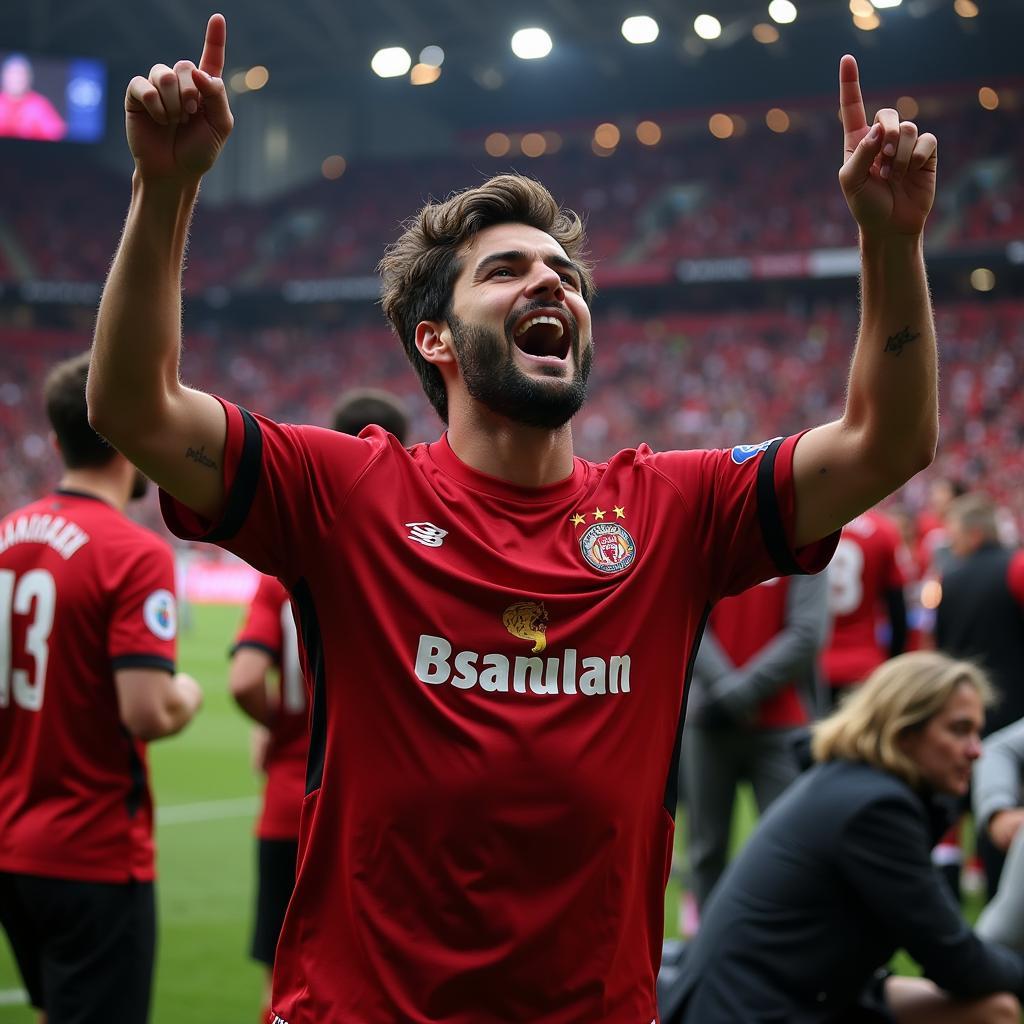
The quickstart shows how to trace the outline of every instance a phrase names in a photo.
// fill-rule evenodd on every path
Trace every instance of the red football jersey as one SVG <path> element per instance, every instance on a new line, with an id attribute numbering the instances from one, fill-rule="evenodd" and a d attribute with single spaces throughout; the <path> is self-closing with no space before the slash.
<path id="1" fill-rule="evenodd" d="M 167 521 L 177 533 L 218 542 L 286 584 L 295 604 L 312 695 L 309 775 L 300 828 L 298 876 L 276 955 L 273 1010 L 287 1024 L 358 1021 L 364 1024 L 478 1024 L 497 1019 L 550 1024 L 648 1023 L 656 1018 L 655 979 L 662 948 L 664 892 L 671 860 L 676 767 L 688 668 L 712 602 L 782 572 L 825 565 L 835 539 L 792 554 L 786 532 L 794 519 L 793 438 L 727 450 L 654 453 L 644 446 L 599 465 L 576 458 L 570 477 L 545 487 L 523 488 L 470 469 L 441 441 L 408 449 L 375 426 L 356 438 L 324 429 L 278 425 L 227 404 L 226 502 L 220 521 L 212 526 L 163 495 Z"/>
<path id="2" fill-rule="evenodd" d="M 121 668 L 156 668 L 174 672 L 176 621 L 173 556 L 167 544 L 100 499 L 75 492 L 61 491 L 7 516 L 0 524 L 0 870 L 88 881 L 121 882 L 154 878 L 152 808 L 144 743 L 132 738 L 121 723 L 114 673 Z"/>
<path id="3" fill-rule="evenodd" d="M 843 528 L 840 541 L 828 569 L 830 611 L 833 616 L 833 632 L 822 659 L 823 673 L 831 686 L 848 685 L 863 681 L 889 654 L 878 639 L 878 622 L 886 615 L 885 596 L 888 591 L 902 587 L 904 582 L 900 551 L 902 542 L 897 526 L 877 512 L 867 511 Z"/>
<path id="4" fill-rule="evenodd" d="M 734 665 L 742 668 L 775 638 L 785 626 L 789 579 L 777 576 L 739 594 L 725 599 L 715 606 L 710 619 L 710 627 L 719 643 Z M 760 704 L 754 726 L 761 729 L 797 727 L 808 723 L 809 717 L 795 680 L 784 685 Z"/>
<path id="5" fill-rule="evenodd" d="M 257 826 L 257 834 L 264 839 L 293 840 L 298 838 L 300 810 L 305 793 L 308 746 L 308 712 L 305 685 L 300 665 L 296 626 L 288 593 L 277 579 L 265 575 L 260 581 L 235 644 L 236 648 L 249 646 L 265 651 L 278 667 L 280 692 L 278 707 L 270 732 L 262 813 Z"/>

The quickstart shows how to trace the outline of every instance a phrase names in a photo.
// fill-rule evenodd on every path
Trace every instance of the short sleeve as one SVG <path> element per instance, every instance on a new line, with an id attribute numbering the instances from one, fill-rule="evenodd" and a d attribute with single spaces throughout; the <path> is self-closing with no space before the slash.
<path id="1" fill-rule="evenodd" d="M 177 629 L 177 612 L 173 555 L 167 545 L 154 538 L 153 543 L 134 546 L 130 554 L 122 559 L 111 595 L 111 613 L 108 631 L 107 652 L 113 669 L 154 668 L 174 672 L 175 668 Z"/>
<path id="2" fill-rule="evenodd" d="M 369 428 L 358 438 L 321 428 L 280 424 L 221 400 L 228 421 L 223 472 L 226 501 L 217 521 L 206 520 L 161 490 L 161 509 L 169 530 L 183 539 L 213 543 L 235 553 L 264 574 L 274 576 L 289 584 L 303 575 L 323 538 L 328 534 L 350 490 L 363 471 L 387 448 L 389 435 L 379 428 Z"/>
<path id="3" fill-rule="evenodd" d="M 775 576 L 818 573 L 828 565 L 838 543 L 839 532 L 807 546 L 794 549 L 792 541 L 796 516 L 796 501 L 792 467 L 799 434 L 754 445 L 742 445 L 729 449 L 695 452 L 663 453 L 653 457 L 654 466 L 674 478 L 694 524 L 694 540 L 708 561 L 713 600 L 737 593 Z"/>
<path id="4" fill-rule="evenodd" d="M 264 651 L 277 663 L 281 662 L 283 642 L 282 609 L 288 594 L 274 577 L 263 576 L 248 608 L 245 619 L 235 641 L 233 652 L 243 647 L 253 647 Z"/>

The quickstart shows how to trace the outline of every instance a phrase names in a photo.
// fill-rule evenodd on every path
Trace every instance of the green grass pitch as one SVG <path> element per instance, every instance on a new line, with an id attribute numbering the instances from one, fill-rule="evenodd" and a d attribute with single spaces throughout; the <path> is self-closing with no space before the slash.
<path id="1" fill-rule="evenodd" d="M 262 989 L 262 969 L 248 958 L 255 852 L 252 830 L 259 781 L 249 768 L 249 726 L 228 697 L 226 687 L 227 651 L 242 614 L 237 607 L 199 606 L 193 610 L 193 626 L 180 637 L 179 666 L 201 680 L 206 700 L 198 719 L 180 736 L 151 745 L 150 756 L 156 803 L 166 816 L 157 829 L 158 863 L 159 934 L 152 1024 L 178 1024 L 182 1021 L 258 1024 Z M 35 1015 L 25 1006 L 9 1002 L 21 984 L 5 941 L 0 941 L 0 1024 L 35 1024 Z M 677 935 L 679 889 L 674 880 L 666 892 L 666 935 Z M 750 829 L 754 813 L 749 794 L 740 794 L 734 833 L 741 837 Z M 897 963 L 903 971 L 914 967 L 903 957 Z M 977 913 L 977 906 L 967 908 L 971 918 Z"/>

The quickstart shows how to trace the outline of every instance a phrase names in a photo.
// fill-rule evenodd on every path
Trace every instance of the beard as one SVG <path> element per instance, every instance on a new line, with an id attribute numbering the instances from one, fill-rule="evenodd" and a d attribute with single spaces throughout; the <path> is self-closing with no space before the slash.
<path id="1" fill-rule="evenodd" d="M 592 345 L 588 344 L 581 352 L 577 325 L 570 315 L 570 347 L 574 368 L 572 378 L 566 380 L 551 376 L 546 379 L 536 379 L 527 375 L 515 362 L 515 344 L 511 337 L 514 324 L 528 311 L 530 307 L 516 311 L 506 322 L 503 334 L 476 324 L 469 324 L 451 313 L 447 319 L 461 372 L 469 395 L 497 415 L 526 426 L 547 429 L 560 428 L 577 413 L 585 401 L 592 362 Z M 538 304 L 537 308 L 546 308 L 549 304 Z"/>
<path id="2" fill-rule="evenodd" d="M 136 470 L 133 480 L 129 500 L 134 501 L 139 500 L 145 496 L 148 490 L 149 484 L 148 478 L 140 471 Z"/>

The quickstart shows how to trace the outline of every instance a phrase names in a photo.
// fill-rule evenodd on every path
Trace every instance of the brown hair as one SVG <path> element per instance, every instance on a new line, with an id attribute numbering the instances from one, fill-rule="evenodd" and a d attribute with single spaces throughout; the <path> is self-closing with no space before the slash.
<path id="1" fill-rule="evenodd" d="M 55 434 L 64 463 L 70 469 L 89 468 L 105 466 L 117 453 L 89 424 L 86 397 L 86 386 L 90 355 L 86 352 L 55 365 L 46 376 L 43 391 L 47 415 Z"/>
<path id="2" fill-rule="evenodd" d="M 342 395 L 332 413 L 332 429 L 342 433 L 357 435 L 369 424 L 379 425 L 405 444 L 409 423 L 405 407 L 399 398 L 389 392 L 379 389 L 366 388 L 352 390 Z"/>
<path id="3" fill-rule="evenodd" d="M 964 684 L 973 687 L 986 707 L 995 703 L 995 693 L 985 674 L 971 662 L 956 660 L 938 651 L 919 651 L 901 655 L 882 664 L 858 687 L 849 694 L 839 709 L 814 727 L 812 751 L 816 761 L 845 760 L 863 762 L 898 776 L 913 787 L 920 781 L 917 765 L 901 750 L 898 740 L 905 733 L 925 727 L 930 719 L 941 711 L 958 687 Z"/>
<path id="4" fill-rule="evenodd" d="M 550 192 L 537 181 L 518 175 L 502 175 L 493 177 L 481 185 L 458 192 L 443 201 L 430 201 L 404 225 L 405 231 L 387 250 L 378 268 L 382 278 L 382 307 L 418 374 L 427 397 L 443 421 L 447 422 L 447 396 L 440 370 L 422 357 L 415 344 L 416 326 L 423 320 L 448 320 L 453 287 L 462 268 L 461 251 L 483 229 L 505 223 L 521 223 L 548 233 L 582 269 L 582 297 L 589 303 L 595 291 L 589 263 L 584 259 L 586 240 L 583 222 L 575 212 L 560 208 Z"/>

